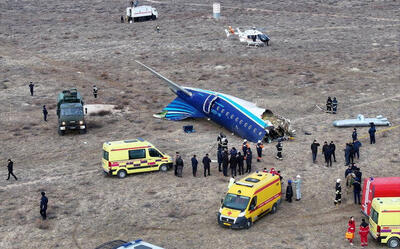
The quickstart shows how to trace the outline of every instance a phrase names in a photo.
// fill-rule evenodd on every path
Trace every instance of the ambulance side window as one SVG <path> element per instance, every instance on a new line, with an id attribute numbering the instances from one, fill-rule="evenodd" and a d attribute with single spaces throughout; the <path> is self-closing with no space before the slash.
<path id="1" fill-rule="evenodd" d="M 142 149 L 138 150 L 129 150 L 129 158 L 130 160 L 135 159 L 141 159 L 146 157 L 145 149 Z"/>
<path id="2" fill-rule="evenodd" d="M 257 202 L 257 197 L 256 196 L 254 197 L 253 198 L 250 204 L 249 209 L 251 210 L 255 209 Z"/>
<path id="3" fill-rule="evenodd" d="M 150 148 L 148 149 L 150 157 L 163 157 L 160 152 L 159 153 L 156 149 L 152 148 Z"/>

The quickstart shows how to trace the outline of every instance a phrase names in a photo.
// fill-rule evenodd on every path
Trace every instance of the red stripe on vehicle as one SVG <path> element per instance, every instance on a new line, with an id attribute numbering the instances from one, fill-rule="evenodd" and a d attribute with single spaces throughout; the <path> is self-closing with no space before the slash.
<path id="1" fill-rule="evenodd" d="M 272 201 L 282 195 L 280 194 L 282 193 L 279 193 L 275 195 L 262 203 L 258 205 L 255 209 L 250 211 L 250 213 L 251 213 L 267 204 L 268 203 Z"/>
<path id="2" fill-rule="evenodd" d="M 400 212 L 400 210 L 386 210 L 382 211 L 383 213 L 390 212 Z"/>
<path id="3" fill-rule="evenodd" d="M 272 185 L 280 180 L 278 177 L 276 180 L 270 183 L 255 191 L 254 195 L 255 195 L 265 189 Z"/>
<path id="4" fill-rule="evenodd" d="M 149 148 L 152 146 L 143 146 L 141 147 L 135 147 L 127 148 L 115 149 L 110 150 L 112 151 L 116 151 L 127 150 L 142 149 Z"/>

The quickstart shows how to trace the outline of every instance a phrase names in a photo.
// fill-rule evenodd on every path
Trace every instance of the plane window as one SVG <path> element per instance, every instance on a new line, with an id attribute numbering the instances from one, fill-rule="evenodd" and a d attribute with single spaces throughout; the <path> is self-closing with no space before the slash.
<path id="1" fill-rule="evenodd" d="M 245 122 L 244 127 L 247 127 L 248 125 L 248 123 L 246 123 Z"/>
<path id="2" fill-rule="evenodd" d="M 258 134 L 260 137 L 262 134 L 261 130 Z"/>
<path id="3" fill-rule="evenodd" d="M 243 120 L 240 120 L 239 123 L 241 126 L 243 124 Z"/>
<path id="4" fill-rule="evenodd" d="M 257 133 L 257 128 L 254 128 L 253 132 L 256 133 Z"/>
<path id="5" fill-rule="evenodd" d="M 234 114 L 232 114 L 230 118 L 233 119 L 234 118 Z"/>
<path id="6" fill-rule="evenodd" d="M 216 110 L 219 111 L 220 110 L 220 106 L 217 106 Z"/>
<path id="7" fill-rule="evenodd" d="M 225 111 L 223 108 L 221 111 L 222 115 Z"/>
<path id="8" fill-rule="evenodd" d="M 231 112 L 226 112 L 226 116 L 228 117 L 230 113 Z"/>
<path id="9" fill-rule="evenodd" d="M 237 117 L 236 116 L 235 122 L 238 122 L 239 118 Z"/>
<path id="10" fill-rule="evenodd" d="M 249 125 L 248 129 L 251 130 L 252 126 L 253 125 Z"/>

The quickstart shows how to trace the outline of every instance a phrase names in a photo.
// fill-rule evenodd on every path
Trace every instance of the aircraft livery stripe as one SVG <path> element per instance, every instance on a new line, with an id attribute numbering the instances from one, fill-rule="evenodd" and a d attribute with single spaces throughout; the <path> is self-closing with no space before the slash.
<path id="1" fill-rule="evenodd" d="M 259 125 L 263 128 L 267 127 L 267 124 L 260 118 L 259 118 L 249 111 L 244 108 L 240 105 L 234 101 L 222 95 L 209 91 L 201 89 L 193 89 L 197 91 L 202 91 L 206 93 L 216 95 L 231 104 L 237 109 L 243 113 Z"/>

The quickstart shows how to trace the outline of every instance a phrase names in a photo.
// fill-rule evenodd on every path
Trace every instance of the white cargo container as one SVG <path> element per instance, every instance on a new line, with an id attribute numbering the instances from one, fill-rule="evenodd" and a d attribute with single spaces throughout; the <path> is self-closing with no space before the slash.
<path id="1" fill-rule="evenodd" d="M 140 6 L 136 7 L 129 7 L 126 9 L 126 13 L 128 22 L 135 22 L 147 20 L 156 20 L 158 17 L 158 13 L 156 9 L 150 6 Z"/>

